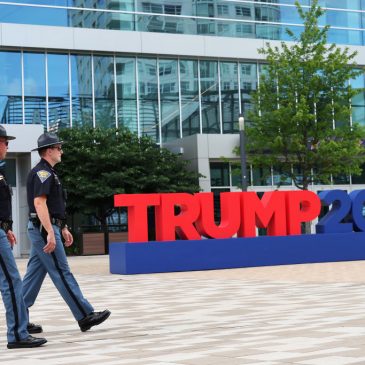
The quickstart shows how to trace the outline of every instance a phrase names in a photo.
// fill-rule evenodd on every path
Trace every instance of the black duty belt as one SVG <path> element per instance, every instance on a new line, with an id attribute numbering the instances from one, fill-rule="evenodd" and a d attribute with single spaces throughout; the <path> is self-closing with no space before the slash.
<path id="1" fill-rule="evenodd" d="M 10 230 L 12 230 L 12 226 L 13 222 L 12 220 L 0 220 L 0 229 L 3 229 L 5 232 L 6 233 Z"/>
<path id="2" fill-rule="evenodd" d="M 51 224 L 58 226 L 60 228 L 66 227 L 65 226 L 66 221 L 62 219 L 51 217 L 50 218 Z M 38 227 L 42 224 L 41 223 L 38 217 L 30 217 L 29 219 L 33 224 L 34 225 Z"/>

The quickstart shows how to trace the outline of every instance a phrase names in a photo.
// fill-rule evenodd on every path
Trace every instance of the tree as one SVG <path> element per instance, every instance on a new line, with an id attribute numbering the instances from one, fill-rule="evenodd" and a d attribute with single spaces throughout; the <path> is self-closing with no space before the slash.
<path id="1" fill-rule="evenodd" d="M 351 88 L 349 81 L 364 71 L 356 68 L 354 61 L 355 53 L 350 53 L 348 48 L 340 48 L 333 44 L 327 44 L 328 26 L 320 28 L 317 20 L 325 13 L 318 5 L 318 1 L 314 0 L 310 8 L 304 9 L 296 2 L 297 11 L 304 23 L 304 30 L 297 38 L 291 30 L 286 30 L 293 43 L 289 44 L 282 42 L 280 47 L 272 46 L 268 43 L 258 51 L 265 56 L 267 63 L 257 91 L 253 95 L 253 108 L 247 128 L 247 145 L 248 156 L 255 167 L 269 168 L 274 167 L 281 176 L 281 181 L 291 178 L 298 188 L 306 190 L 312 182 L 329 183 L 330 177 L 345 174 L 361 174 L 361 165 L 365 160 L 361 143 L 365 135 L 364 128 L 354 121 L 350 123 L 351 108 L 350 101 L 358 91 Z"/>
<path id="2" fill-rule="evenodd" d="M 84 127 L 65 129 L 60 132 L 60 137 L 65 143 L 63 147 L 64 151 L 62 164 L 56 166 L 67 192 L 67 211 L 71 213 L 80 212 L 93 215 L 105 227 L 107 217 L 114 211 L 113 204 L 113 194 L 126 193 L 182 192 L 195 192 L 199 191 L 198 179 L 200 175 L 187 170 L 188 162 L 183 160 L 177 155 L 163 148 L 159 148 L 148 136 L 140 137 L 126 129 L 109 129 Z"/>

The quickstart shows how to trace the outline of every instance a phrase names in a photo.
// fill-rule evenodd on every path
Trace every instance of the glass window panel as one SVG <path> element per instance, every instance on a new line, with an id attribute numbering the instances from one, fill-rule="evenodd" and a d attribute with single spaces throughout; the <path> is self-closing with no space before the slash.
<path id="1" fill-rule="evenodd" d="M 83 125 L 92 126 L 93 124 L 93 116 L 92 93 L 91 59 L 91 56 L 83 55 L 70 55 L 71 67 L 71 78 L 72 100 L 72 122 L 73 126 L 85 126 Z"/>
<path id="2" fill-rule="evenodd" d="M 74 0 L 9 0 L 11 1 L 4 0 L 0 0 L 0 3 L 7 3 L 11 2 L 12 3 L 31 4 L 48 5 L 55 6 L 59 5 L 60 6 L 73 6 Z"/>
<path id="3" fill-rule="evenodd" d="M 43 25 L 64 26 L 68 26 L 68 10 L 67 9 L 23 6 L 19 5 L 5 5 L 0 3 L 0 22 L 9 23 L 28 24 Z M 24 0 L 19 2 L 24 3 Z"/>
<path id="4" fill-rule="evenodd" d="M 178 64 L 177 60 L 159 60 L 159 75 L 160 89 L 161 111 L 162 140 L 165 142 L 171 140 L 176 139 L 180 137 L 180 114 L 179 101 L 178 78 Z"/>
<path id="5" fill-rule="evenodd" d="M 297 165 L 293 166 L 293 173 L 295 177 L 295 178 L 297 184 L 302 184 L 303 181 L 302 176 L 302 171 L 301 166 Z"/>
<path id="6" fill-rule="evenodd" d="M 361 28 L 361 13 L 355 12 L 349 12 L 334 10 L 327 10 L 325 14 L 325 18 L 324 20 L 326 24 L 328 24 L 332 26 L 340 27 Z"/>
<path id="7" fill-rule="evenodd" d="M 241 168 L 241 164 L 240 162 L 234 163 L 236 162 L 232 163 L 231 164 L 231 181 L 232 179 L 231 186 L 242 188 Z M 251 166 L 248 165 L 247 168 L 247 182 L 248 186 L 251 186 L 252 185 L 251 176 Z"/>
<path id="8" fill-rule="evenodd" d="M 347 9 L 360 10 L 361 8 L 360 0 L 319 0 L 319 5 L 322 7 L 334 8 Z"/>
<path id="9" fill-rule="evenodd" d="M 48 70 L 48 97 L 49 119 L 49 131 L 57 132 L 60 129 L 70 126 L 70 109 L 69 86 L 69 62 L 68 55 L 56 54 L 48 54 L 47 64 Z"/>
<path id="10" fill-rule="evenodd" d="M 352 118 L 353 122 L 356 122 L 365 125 L 365 90 L 364 92 L 365 85 L 364 74 L 362 74 L 358 76 L 357 75 L 356 79 L 351 80 L 351 84 L 352 88 L 356 89 L 360 89 L 360 92 L 352 98 L 351 102 L 352 114 Z"/>
<path id="11" fill-rule="evenodd" d="M 294 4 L 296 0 L 280 0 L 280 3 L 285 4 L 290 4 L 294 5 Z M 298 2 L 302 5 L 310 5 L 310 1 L 312 0 L 299 0 Z M 265 0 L 259 0 L 262 2 L 268 2 Z"/>
<path id="12" fill-rule="evenodd" d="M 170 0 L 155 1 L 137 0 L 137 11 L 141 12 L 148 13 L 149 15 L 138 15 L 137 28 L 140 31 L 164 32 L 171 33 L 181 33 L 190 34 L 194 32 L 195 28 L 195 20 L 191 19 L 171 16 L 172 15 L 191 15 L 192 9 L 191 2 L 185 1 L 181 1 L 173 2 Z M 165 18 L 164 14 L 171 15 L 166 17 Z M 150 15 L 150 14 L 159 14 L 160 15 Z"/>
<path id="13" fill-rule="evenodd" d="M 313 174 L 312 178 L 314 182 L 313 184 L 316 185 L 327 185 L 331 184 L 331 179 L 329 175 L 327 178 L 324 178 L 320 179 L 319 175 L 321 171 L 317 168 L 314 168 L 313 170 Z"/>
<path id="14" fill-rule="evenodd" d="M 239 99 L 238 82 L 238 64 L 231 62 L 221 62 L 220 65 L 221 98 L 222 108 L 222 115 L 223 133 L 234 133 L 238 132 Z"/>
<path id="15" fill-rule="evenodd" d="M 176 1 L 166 0 L 137 0 L 137 11 L 149 13 L 163 14 L 176 15 L 192 15 L 192 7 L 195 7 L 197 5 L 192 5 L 191 1 L 186 1 L 180 0 Z"/>
<path id="16" fill-rule="evenodd" d="M 232 186 L 239 187 L 243 186 L 242 185 L 241 178 L 241 167 L 240 163 L 232 163 L 231 166 L 231 172 Z M 248 178 L 250 178 L 250 174 L 248 170 Z M 251 185 L 250 182 L 249 185 Z"/>
<path id="17" fill-rule="evenodd" d="M 30 1 L 16 0 L 14 6 L 0 0 L 0 22 L 45 25 L 65 26 L 102 29 L 134 30 L 154 32 L 214 35 L 236 37 L 289 40 L 286 30 L 288 26 L 297 37 L 304 27 L 289 24 L 300 24 L 301 22 L 292 0 L 279 1 L 283 6 L 273 2 L 257 1 L 251 3 L 233 1 L 222 4 L 222 1 L 191 2 L 164 0 L 160 1 L 136 0 L 114 1 L 98 0 L 76 1 L 56 0 L 52 1 L 40 0 Z M 362 28 L 364 16 L 355 10 L 365 10 L 364 0 L 324 0 L 320 3 L 329 9 L 321 20 L 321 24 L 328 24 L 339 27 Z M 361 45 L 363 41 L 362 31 L 342 29 L 330 29 L 328 41 L 354 45 Z M 58 5 L 79 7 L 80 10 L 57 8 L 36 7 L 36 4 L 58 6 Z M 137 15 L 128 13 L 117 13 L 118 10 L 132 12 L 136 10 L 141 12 Z M 309 0 L 302 0 L 301 4 L 308 5 Z M 113 10 L 113 12 L 99 11 L 96 9 Z M 181 15 L 192 15 L 192 18 L 181 17 Z M 35 6 L 22 6 L 21 2 Z M 356 11 L 349 12 L 341 9 L 350 9 Z M 208 18 L 207 19 L 197 18 L 195 16 Z M 95 10 L 84 10 L 90 8 Z"/>
<path id="18" fill-rule="evenodd" d="M 68 14 L 70 26 L 74 27 L 121 30 L 135 30 L 135 14 L 121 13 L 114 12 L 115 10 L 134 12 L 134 0 L 127 0 L 122 2 L 114 1 L 99 1 L 97 2 L 93 1 L 89 6 L 80 4 L 76 5 L 80 7 L 102 9 L 109 10 L 113 10 L 113 12 L 85 10 L 68 10 Z"/>
<path id="19" fill-rule="evenodd" d="M 157 75 L 157 59 L 149 59 L 139 58 L 138 63 L 139 96 L 139 112 L 140 128 L 141 134 L 150 136 L 154 141 L 158 143 L 160 142 L 159 133 L 159 115 Z"/>
<path id="20" fill-rule="evenodd" d="M 111 128 L 116 127 L 115 112 L 115 96 L 114 73 L 114 58 L 109 56 L 94 56 L 94 82 L 95 104 L 95 120 L 96 126 L 100 127 Z"/>
<path id="21" fill-rule="evenodd" d="M 212 162 L 211 164 L 210 162 L 210 168 L 211 186 L 219 186 L 221 187 L 226 186 L 230 186 L 229 171 L 229 163 Z"/>
<path id="22" fill-rule="evenodd" d="M 218 63 L 215 61 L 200 61 L 200 73 L 201 95 L 202 119 L 202 125 L 203 133 L 220 133 L 220 117 L 219 100 L 218 89 L 219 91 L 218 82 Z"/>
<path id="23" fill-rule="evenodd" d="M 280 168 L 278 169 L 274 167 L 273 170 L 273 182 L 275 186 L 287 186 L 292 184 L 291 178 L 287 176 L 285 176 Z"/>
<path id="24" fill-rule="evenodd" d="M 278 22 L 297 24 L 301 24 L 302 22 L 298 13 L 295 7 L 282 6 L 278 6 L 260 5 L 260 11 L 256 13 L 256 20 L 263 20 L 267 19 L 267 21 Z M 276 31 L 280 28 L 272 25 L 274 31 L 278 32 Z M 256 7 L 256 11 L 259 9 Z"/>
<path id="25" fill-rule="evenodd" d="M 249 116 L 249 112 L 252 107 L 251 96 L 250 94 L 257 89 L 257 65 L 252 63 L 240 63 L 240 87 L 242 108 L 241 110 L 245 117 L 246 122 L 250 123 Z M 264 67 L 261 67 L 261 70 L 264 70 Z"/>
<path id="26" fill-rule="evenodd" d="M 46 89 L 45 66 L 45 53 L 30 53 L 24 52 L 24 94 L 25 124 L 42 124 L 45 128 L 47 127 L 46 116 Z"/>
<path id="27" fill-rule="evenodd" d="M 155 32 L 185 34 L 195 34 L 197 33 L 195 24 L 197 20 L 179 17 L 159 15 L 145 15 L 141 14 L 137 16 L 136 25 L 136 30 L 140 31 Z"/>
<path id="28" fill-rule="evenodd" d="M 255 26 L 255 38 L 266 39 L 270 39 L 274 40 L 279 39 L 286 40 L 290 39 L 286 32 L 286 29 L 289 28 L 296 34 L 300 34 L 301 30 L 302 32 L 303 27 L 298 27 L 294 26 L 290 27 L 286 25 L 284 25 L 286 26 L 261 23 L 257 23 L 253 26 Z"/>
<path id="29" fill-rule="evenodd" d="M 253 185 L 258 186 L 270 186 L 272 185 L 271 176 L 271 170 L 267 168 L 259 168 L 253 167 L 252 169 L 253 181 Z"/>
<path id="30" fill-rule="evenodd" d="M 337 185 L 349 184 L 350 180 L 349 181 L 349 176 L 344 174 L 340 174 L 342 175 L 333 176 L 333 183 Z"/>
<path id="31" fill-rule="evenodd" d="M 214 205 L 214 216 L 215 222 L 216 224 L 220 224 L 221 220 L 221 209 L 220 198 L 220 194 L 226 192 L 230 192 L 230 188 L 212 188 L 211 191 L 213 193 Z"/>
<path id="32" fill-rule="evenodd" d="M 180 76 L 181 98 L 182 120 L 183 136 L 187 136 L 200 133 L 200 125 L 199 102 L 198 67 L 198 61 L 194 60 L 180 60 Z"/>
<path id="33" fill-rule="evenodd" d="M 352 30 L 336 29 L 330 28 L 328 34 L 328 43 L 336 43 L 343 44 L 356 45 L 360 45 L 364 44 L 362 39 L 363 33 L 362 31 Z"/>
<path id="34" fill-rule="evenodd" d="M 127 128 L 133 132 L 137 132 L 137 108 L 136 85 L 136 62 L 135 58 L 130 58 L 116 57 L 116 72 L 117 94 L 118 116 L 118 126 Z"/>
<path id="35" fill-rule="evenodd" d="M 21 79 L 21 52 L 0 52 L 0 124 L 20 124 L 23 122 L 21 88 L 22 90 Z"/>
<path id="36" fill-rule="evenodd" d="M 365 184 L 365 165 L 361 165 L 362 171 L 360 175 L 352 175 L 352 184 Z"/>
<path id="37" fill-rule="evenodd" d="M 107 17 L 106 22 L 106 29 L 131 30 L 135 30 L 135 14 L 130 14 L 116 13 L 107 13 L 106 16 Z M 114 10 L 130 11 L 131 12 L 135 10 L 135 0 L 121 0 L 119 1 L 104 1 L 100 2 L 97 6 L 98 8 L 102 8 Z"/>

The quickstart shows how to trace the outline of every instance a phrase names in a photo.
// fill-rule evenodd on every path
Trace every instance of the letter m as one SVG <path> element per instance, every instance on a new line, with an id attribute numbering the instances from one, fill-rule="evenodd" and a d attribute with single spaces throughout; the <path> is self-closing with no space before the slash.
<path id="1" fill-rule="evenodd" d="M 286 225 L 286 205 L 285 192 L 276 191 L 272 192 L 265 192 L 261 200 L 259 198 L 255 192 L 243 192 L 241 198 L 241 224 L 238 233 L 238 237 L 256 237 L 256 227 L 261 228 L 267 228 L 267 234 L 271 236 L 284 236 L 287 234 Z"/>

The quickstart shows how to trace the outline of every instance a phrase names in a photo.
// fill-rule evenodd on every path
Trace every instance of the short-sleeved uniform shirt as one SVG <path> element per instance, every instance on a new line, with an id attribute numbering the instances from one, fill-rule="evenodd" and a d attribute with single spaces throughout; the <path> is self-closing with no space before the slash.
<path id="1" fill-rule="evenodd" d="M 55 171 L 49 163 L 46 160 L 42 159 L 29 173 L 27 181 L 27 198 L 30 213 L 36 213 L 34 205 L 34 199 L 37 197 L 44 196 L 48 197 L 46 202 L 51 218 L 65 219 L 65 199 L 63 189 L 60 181 Z"/>
<path id="2" fill-rule="evenodd" d="M 0 220 L 3 221 L 8 221 L 12 219 L 12 197 L 11 188 L 7 183 L 5 174 L 3 170 L 0 170 Z"/>

